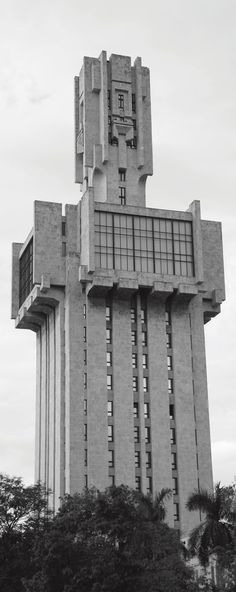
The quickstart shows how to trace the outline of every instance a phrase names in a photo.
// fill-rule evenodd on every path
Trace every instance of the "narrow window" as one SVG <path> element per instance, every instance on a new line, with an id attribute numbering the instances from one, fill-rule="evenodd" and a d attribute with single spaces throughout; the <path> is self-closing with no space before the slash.
<path id="1" fill-rule="evenodd" d="M 64 221 L 62 221 L 62 236 L 65 236 L 66 234 L 66 222 Z"/>
<path id="2" fill-rule="evenodd" d="M 146 419 L 150 417 L 149 405 L 150 404 L 145 402 L 144 405 L 144 418 Z"/>
<path id="3" fill-rule="evenodd" d="M 112 390 L 112 375 L 107 375 L 107 390 Z"/>
<path id="4" fill-rule="evenodd" d="M 107 366 L 110 367 L 112 366 L 112 352 L 107 352 L 106 357 L 107 355 Z"/>
<path id="5" fill-rule="evenodd" d="M 106 331 L 106 342 L 107 344 L 111 344 L 112 340 L 112 332 L 110 328 L 107 328 Z"/>
<path id="6" fill-rule="evenodd" d="M 131 341 L 132 345 L 136 345 L 137 343 L 137 332 L 134 330 L 132 330 L 131 333 Z"/>
<path id="7" fill-rule="evenodd" d="M 169 348 L 169 350 L 172 346 L 172 338 L 171 333 L 167 333 L 166 336 L 166 340 L 167 348 Z"/>
<path id="8" fill-rule="evenodd" d="M 113 425 L 108 425 L 108 442 L 113 442 Z"/>
<path id="9" fill-rule="evenodd" d="M 126 170 L 124 169 L 119 169 L 119 181 L 121 182 L 125 182 L 126 180 Z"/>
<path id="10" fill-rule="evenodd" d="M 84 365 L 87 365 L 87 350 L 84 350 Z"/>
<path id="11" fill-rule="evenodd" d="M 140 433 L 139 426 L 134 426 L 134 441 L 135 443 L 139 443 L 140 439 Z"/>
<path id="12" fill-rule="evenodd" d="M 86 344 L 87 338 L 86 325 L 83 329 L 83 340 Z"/>
<path id="13" fill-rule="evenodd" d="M 147 493 L 152 493 L 152 477 L 150 476 L 149 475 L 146 479 L 146 487 Z"/>
<path id="14" fill-rule="evenodd" d="M 146 451 L 146 469 L 150 469 L 152 465 L 151 457 L 151 453 L 150 451 Z"/>
<path id="15" fill-rule="evenodd" d="M 83 307 L 83 318 L 86 319 L 86 304 L 84 304 Z"/>
<path id="16" fill-rule="evenodd" d="M 136 323 L 136 310 L 133 306 L 131 309 L 131 323 Z"/>
<path id="17" fill-rule="evenodd" d="M 171 420 L 174 420 L 174 406 L 175 405 L 171 404 L 169 406 L 169 415 Z"/>
<path id="18" fill-rule="evenodd" d="M 84 441 L 87 441 L 87 424 L 88 423 L 84 424 Z"/>
<path id="19" fill-rule="evenodd" d="M 146 323 L 146 309 L 142 308 L 141 309 L 141 321 L 142 323 Z"/>
<path id="20" fill-rule="evenodd" d="M 84 486 L 87 490 L 88 484 L 88 476 L 86 473 L 84 476 Z"/>
<path id="21" fill-rule="evenodd" d="M 143 354 L 142 357 L 142 364 L 144 369 L 147 369 L 148 367 L 148 358 L 147 354 Z"/>
<path id="22" fill-rule="evenodd" d="M 179 504 L 177 503 L 172 504 L 174 505 L 174 521 L 179 521 Z"/>
<path id="23" fill-rule="evenodd" d="M 132 93 L 132 112 L 135 113 L 136 113 L 136 97 L 135 93 Z"/>
<path id="24" fill-rule="evenodd" d="M 108 417 L 112 417 L 113 415 L 113 401 L 108 401 L 107 404 L 107 413 Z"/>
<path id="25" fill-rule="evenodd" d="M 139 406 L 138 402 L 134 402 L 133 407 L 133 413 L 135 418 L 138 418 L 139 416 Z"/>
<path id="26" fill-rule="evenodd" d="M 111 107 L 111 93 L 109 89 L 107 92 L 107 98 L 108 108 L 110 111 Z"/>
<path id="27" fill-rule="evenodd" d="M 118 95 L 118 107 L 120 110 L 124 110 L 124 94 L 120 93 Z"/>
<path id="28" fill-rule="evenodd" d="M 172 480 L 173 484 L 173 489 L 172 487 L 174 495 L 178 495 L 178 480 L 175 476 Z"/>
<path id="29" fill-rule="evenodd" d="M 111 321 L 111 306 L 106 306 L 106 321 L 109 322 Z"/>
<path id="30" fill-rule="evenodd" d="M 138 378 L 137 376 L 133 376 L 133 391 L 138 391 Z"/>
<path id="31" fill-rule="evenodd" d="M 87 467 L 87 448 L 85 448 L 84 451 L 84 466 Z"/>
<path id="32" fill-rule="evenodd" d="M 169 394 L 173 394 L 173 380 L 172 378 L 168 378 L 168 392 Z"/>
<path id="33" fill-rule="evenodd" d="M 87 399 L 84 399 L 84 403 L 83 407 L 84 411 L 84 415 L 87 415 Z"/>
<path id="34" fill-rule="evenodd" d="M 147 346 L 147 333 L 146 331 L 142 331 L 142 346 Z"/>
<path id="35" fill-rule="evenodd" d="M 84 389 L 87 389 L 87 373 L 84 373 L 84 382 L 83 380 L 84 385 Z"/>
<path id="36" fill-rule="evenodd" d="M 169 371 L 172 371 L 172 356 L 167 356 L 167 366 Z"/>
<path id="37" fill-rule="evenodd" d="M 121 204 L 121 205 L 125 205 L 126 203 L 126 188 L 122 186 L 120 186 L 119 189 L 119 196 Z"/>
<path id="38" fill-rule="evenodd" d="M 171 318 L 170 311 L 166 311 L 165 314 L 165 321 L 167 326 L 169 325 L 170 327 L 171 323 Z"/>
<path id="39" fill-rule="evenodd" d="M 114 450 L 108 450 L 108 464 L 109 468 L 113 468 L 114 466 Z"/>
<path id="40" fill-rule="evenodd" d="M 144 392 L 148 392 L 148 385 L 149 387 L 148 382 L 148 377 L 143 377 L 143 390 Z"/>
<path id="41" fill-rule="evenodd" d="M 175 452 L 173 452 L 172 451 L 171 456 L 172 469 L 175 470 L 177 469 L 177 456 Z"/>
<path id="42" fill-rule="evenodd" d="M 135 466 L 136 468 L 140 468 L 141 462 L 140 455 L 140 451 L 135 451 Z"/>
<path id="43" fill-rule="evenodd" d="M 140 476 L 136 476 L 135 479 L 135 487 L 136 491 L 140 491 L 139 492 L 141 491 L 141 478 Z"/>
<path id="44" fill-rule="evenodd" d="M 170 430 L 171 436 L 171 444 L 174 444 L 172 445 L 176 444 L 176 441 L 175 428 L 171 428 Z"/>
<path id="45" fill-rule="evenodd" d="M 146 443 L 150 443 L 151 439 L 151 433 L 150 428 L 149 426 L 145 426 L 145 441 Z"/>
<path id="46" fill-rule="evenodd" d="M 133 368 L 137 368 L 137 353 L 132 353 L 132 366 Z"/>

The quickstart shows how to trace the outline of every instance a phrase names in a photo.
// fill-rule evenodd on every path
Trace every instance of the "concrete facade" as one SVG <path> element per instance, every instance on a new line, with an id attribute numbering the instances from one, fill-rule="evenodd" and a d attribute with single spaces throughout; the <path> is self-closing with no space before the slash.
<path id="1" fill-rule="evenodd" d="M 204 323 L 220 312 L 220 306 L 225 297 L 221 226 L 218 222 L 201 220 L 199 201 L 194 201 L 186 212 L 155 209 L 145 207 L 145 183 L 147 175 L 152 173 L 152 151 L 149 70 L 141 66 L 140 57 L 132 67 L 130 58 L 112 55 L 109 62 L 103 51 L 99 59 L 86 58 L 79 78 L 75 80 L 76 144 L 76 181 L 81 183 L 83 195 L 78 205 L 66 205 L 63 216 L 61 204 L 36 201 L 34 205 L 34 226 L 25 243 L 13 245 L 12 315 L 18 328 L 30 329 L 36 332 L 37 352 L 36 445 L 35 476 L 53 490 L 53 506 L 58 507 L 59 497 L 93 485 L 101 489 L 110 485 L 124 483 L 155 495 L 163 486 L 173 489 L 173 497 L 168 503 L 168 522 L 186 536 L 199 519 L 198 515 L 186 511 L 185 506 L 189 494 L 198 487 L 212 488 L 212 473 L 204 338 Z"/>

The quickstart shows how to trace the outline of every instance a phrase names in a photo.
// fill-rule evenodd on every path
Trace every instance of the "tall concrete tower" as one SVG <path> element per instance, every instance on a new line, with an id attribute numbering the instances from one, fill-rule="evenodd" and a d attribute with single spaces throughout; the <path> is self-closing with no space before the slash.
<path id="1" fill-rule="evenodd" d="M 125 483 L 142 491 L 154 493 L 166 486 L 174 492 L 168 507 L 168 522 L 186 536 L 200 517 L 185 510 L 186 499 L 195 487 L 212 488 L 212 473 L 204 338 L 204 323 L 219 313 L 224 296 L 224 280 L 221 229 L 221 223 L 201 220 L 199 201 L 194 201 L 186 212 L 146 208 L 145 185 L 147 176 L 152 174 L 152 149 L 149 71 L 138 57 L 132 67 L 130 57 L 112 55 L 108 61 L 104 51 L 98 59 L 86 57 L 79 77 L 75 79 L 75 122 L 76 182 L 81 183 L 82 197 L 77 205 L 66 205 L 64 215 L 61 204 L 35 201 L 33 228 L 25 243 L 13 245 L 12 317 L 16 319 L 16 327 L 35 331 L 37 346 L 36 459 L 36 479 L 42 480 L 53 491 L 53 505 L 57 507 L 59 497 L 93 485 L 102 490 L 109 485 Z"/>

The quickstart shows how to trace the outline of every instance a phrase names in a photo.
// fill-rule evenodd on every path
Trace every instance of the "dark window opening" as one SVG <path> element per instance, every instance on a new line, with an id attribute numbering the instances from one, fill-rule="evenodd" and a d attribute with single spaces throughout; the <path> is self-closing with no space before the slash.
<path id="1" fill-rule="evenodd" d="M 124 110 L 124 94 L 120 93 L 118 95 L 118 107 L 120 110 Z"/>

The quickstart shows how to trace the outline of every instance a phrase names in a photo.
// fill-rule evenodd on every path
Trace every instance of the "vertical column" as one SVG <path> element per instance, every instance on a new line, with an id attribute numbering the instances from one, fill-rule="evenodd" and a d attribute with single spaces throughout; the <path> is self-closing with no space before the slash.
<path id="1" fill-rule="evenodd" d="M 192 335 L 193 369 L 194 393 L 196 424 L 196 433 L 199 474 L 199 486 L 210 490 L 213 486 L 210 435 L 207 383 L 206 367 L 205 344 L 203 318 L 202 299 L 199 294 L 191 301 L 190 308 Z"/>
<path id="2" fill-rule="evenodd" d="M 84 485 L 83 478 L 83 449 L 82 445 L 83 439 L 83 343 L 82 335 L 83 317 L 83 311 L 81 295 L 81 286 L 78 281 L 78 256 L 72 255 L 67 258 L 67 281 L 65 305 L 65 348 L 66 368 L 65 375 L 66 383 L 65 387 L 66 407 L 66 489 L 71 494 L 82 489 Z"/>
<path id="3" fill-rule="evenodd" d="M 59 506 L 59 497 L 62 497 L 65 493 L 65 318 L 64 297 L 64 293 L 62 293 L 59 303 L 55 310 L 54 348 L 55 353 L 54 358 L 55 386 L 55 507 Z"/>
<path id="4" fill-rule="evenodd" d="M 88 465 L 88 487 L 94 486 L 103 491 L 108 484 L 108 442 L 107 419 L 107 394 L 106 371 L 106 339 L 105 298 L 99 297 L 89 297 L 87 300 L 87 363 L 88 367 L 87 384 L 87 411 Z"/>
<path id="5" fill-rule="evenodd" d="M 150 392 L 152 451 L 153 493 L 158 492 L 163 488 L 172 488 L 171 455 L 170 436 L 169 403 L 166 346 L 165 307 L 165 302 L 156 296 L 150 296 L 148 303 L 148 349 Z M 168 525 L 173 526 L 173 508 L 172 499 L 166 503 Z"/>
<path id="6" fill-rule="evenodd" d="M 40 481 L 41 479 L 41 423 L 42 419 L 41 414 L 41 395 L 42 397 L 41 388 L 41 329 L 38 330 L 36 337 L 36 378 L 37 376 L 36 385 L 36 406 L 35 429 L 35 482 Z"/>
<path id="7" fill-rule="evenodd" d="M 196 519 L 199 520 L 197 513 L 191 513 L 186 510 L 186 503 L 189 496 L 198 485 L 196 454 L 195 429 L 193 393 L 191 348 L 189 315 L 188 302 L 181 298 L 173 300 L 171 311 L 172 329 L 173 371 L 174 381 L 175 412 L 176 432 L 177 458 L 177 465 L 179 481 L 179 505 L 181 530 L 182 534 L 187 533 L 196 525 Z"/>
<path id="8" fill-rule="evenodd" d="M 132 363 L 131 327 L 130 318 L 130 298 L 122 299 L 115 295 L 113 302 L 113 355 L 114 363 L 113 372 L 114 394 L 114 434 L 115 456 L 115 467 L 116 485 L 124 483 L 134 488 L 134 436 L 133 413 Z"/>

